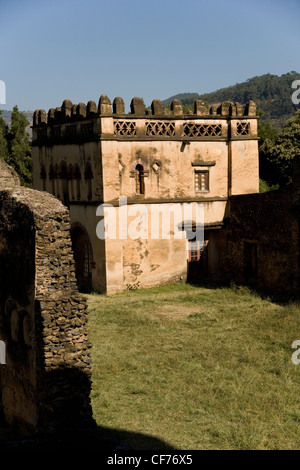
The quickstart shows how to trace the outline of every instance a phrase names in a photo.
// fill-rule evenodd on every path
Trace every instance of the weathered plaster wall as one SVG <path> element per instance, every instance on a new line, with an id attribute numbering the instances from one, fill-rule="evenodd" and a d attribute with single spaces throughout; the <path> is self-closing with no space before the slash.
<path id="1" fill-rule="evenodd" d="M 111 141 L 103 141 L 102 146 L 103 178 L 104 190 L 104 200 L 108 202 L 119 197 L 120 195 L 132 198 L 136 196 L 136 183 L 133 173 L 138 162 L 148 171 L 145 181 L 145 193 L 144 198 L 165 199 L 171 198 L 228 197 L 228 150 L 226 142 L 192 142 L 182 148 L 182 142 L 176 141 L 129 142 Z M 210 168 L 210 191 L 195 194 L 194 179 L 194 168 L 191 164 L 198 161 L 215 162 Z M 119 164 L 121 164 L 122 168 L 119 176 Z M 159 166 L 157 170 L 153 169 L 155 164 Z M 203 166 L 199 163 L 199 168 Z"/>
<path id="2" fill-rule="evenodd" d="M 44 146 L 34 147 L 32 152 L 33 166 L 33 182 L 34 188 L 42 191 L 46 191 L 53 194 L 60 199 L 63 200 L 63 180 L 61 170 L 61 163 L 65 161 L 67 169 L 67 182 L 70 202 L 85 201 L 98 201 L 103 199 L 102 169 L 100 155 L 100 142 L 81 142 L 75 143 L 69 142 L 52 146 Z M 87 164 L 91 165 L 92 178 L 91 179 L 92 189 L 90 197 L 87 180 L 85 177 L 85 169 Z M 41 169 L 45 168 L 45 179 L 41 178 Z M 54 170 L 54 178 L 50 178 L 51 170 L 51 165 Z M 76 164 L 80 170 L 80 176 L 76 174 Z"/>
<path id="3" fill-rule="evenodd" d="M 92 288 L 102 291 L 125 288 L 128 283 L 139 282 L 143 285 L 159 284 L 186 275 L 187 253 L 183 244 L 176 240 L 99 240 L 95 234 L 99 219 L 96 215 L 97 204 L 106 203 L 118 206 L 120 196 L 128 198 L 128 204 L 189 204 L 197 201 L 205 205 L 204 225 L 214 227 L 223 223 L 227 199 L 230 195 L 257 192 L 259 185 L 256 105 L 251 101 L 245 106 L 235 103 L 225 102 L 207 109 L 202 101 L 195 101 L 194 113 L 184 114 L 179 100 L 172 101 L 169 112 L 165 112 L 159 100 L 153 100 L 150 110 L 146 110 L 142 99 L 136 97 L 132 100 L 130 113 L 126 114 L 123 99 L 117 96 L 112 104 L 106 95 L 101 95 L 97 106 L 95 102 L 73 104 L 66 99 L 60 107 L 50 109 L 47 114 L 44 110 L 36 110 L 34 114 L 33 133 L 33 149 L 34 187 L 51 192 L 69 205 L 72 225 L 80 224 L 88 234 L 93 252 L 92 271 Z M 209 171 L 209 183 L 200 188 L 200 171 Z M 145 191 L 139 191 L 139 182 L 136 165 L 141 165 Z M 61 170 L 62 162 L 72 167 L 65 178 Z M 86 178 L 85 171 L 87 162 L 91 165 L 92 178 Z M 217 257 L 212 251 L 212 242 L 209 247 L 214 271 Z M 76 165 L 80 170 L 80 178 L 73 171 Z M 63 195 L 64 191 L 69 194 L 67 203 Z"/>

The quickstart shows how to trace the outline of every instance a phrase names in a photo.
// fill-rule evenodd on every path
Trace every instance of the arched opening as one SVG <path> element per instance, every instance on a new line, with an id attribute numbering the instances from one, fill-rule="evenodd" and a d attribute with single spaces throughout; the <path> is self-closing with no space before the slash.
<path id="1" fill-rule="evenodd" d="M 137 164 L 135 168 L 136 174 L 135 173 L 136 181 L 136 193 L 141 195 L 145 194 L 144 174 L 144 169 L 142 165 L 141 164 Z"/>
<path id="2" fill-rule="evenodd" d="M 84 227 L 79 224 L 73 224 L 71 231 L 72 248 L 74 256 L 75 266 L 75 271 L 77 282 L 78 287 L 81 292 L 91 292 L 92 288 L 92 269 L 93 257 L 92 246 L 90 241 L 89 236 Z"/>
<path id="3" fill-rule="evenodd" d="M 73 183 L 74 173 L 74 169 L 72 164 L 69 164 L 68 169 L 68 173 L 69 191 L 69 196 L 71 200 L 74 200 L 74 190 Z"/>
<path id="4" fill-rule="evenodd" d="M 64 205 L 69 206 L 69 195 L 68 178 L 67 165 L 65 161 L 61 162 L 60 167 L 59 175 L 62 183 L 62 201 Z"/>
<path id="5" fill-rule="evenodd" d="M 44 164 L 41 165 L 40 173 L 40 177 L 42 180 L 42 185 L 43 191 L 46 191 L 46 177 L 47 179 L 46 169 Z"/>
<path id="6" fill-rule="evenodd" d="M 58 176 L 55 174 L 55 170 L 53 164 L 50 164 L 49 169 L 49 179 L 51 183 L 51 192 L 54 196 L 55 194 L 55 178 Z"/>
<path id="7" fill-rule="evenodd" d="M 90 162 L 87 162 L 85 166 L 85 170 L 84 175 L 87 185 L 87 194 L 88 200 L 91 200 L 92 198 L 92 185 L 93 173 L 92 168 Z"/>
<path id="8" fill-rule="evenodd" d="M 57 163 L 56 162 L 54 170 L 55 178 L 55 184 L 56 188 L 55 191 L 55 195 L 59 200 L 60 198 L 60 193 L 59 176 L 59 167 Z"/>
<path id="9" fill-rule="evenodd" d="M 77 200 L 80 200 L 81 198 L 81 192 L 80 188 L 81 178 L 81 173 L 80 168 L 78 164 L 75 164 L 74 169 L 74 178 L 76 181 L 76 196 Z"/>

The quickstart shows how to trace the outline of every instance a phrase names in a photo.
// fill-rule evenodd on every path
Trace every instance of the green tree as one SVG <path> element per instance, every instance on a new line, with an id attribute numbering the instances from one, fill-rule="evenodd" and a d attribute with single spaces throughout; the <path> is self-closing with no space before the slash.
<path id="1" fill-rule="evenodd" d="M 260 109 L 258 109 L 257 112 L 258 118 L 259 116 L 258 123 L 258 127 L 259 147 L 261 148 L 266 140 L 270 140 L 274 142 L 278 136 L 279 132 L 279 128 L 272 125 L 271 121 L 267 120 L 263 120 L 265 119 L 265 113 Z"/>
<path id="2" fill-rule="evenodd" d="M 11 117 L 11 125 L 7 132 L 8 155 L 5 159 L 9 165 L 10 165 L 16 170 L 20 177 L 21 183 L 26 186 L 32 186 L 32 166 L 30 138 L 29 134 L 26 132 L 26 128 L 29 124 L 29 122 L 23 113 L 20 113 L 17 106 L 14 106 Z"/>
<path id="3" fill-rule="evenodd" d="M 264 111 L 262 121 L 270 121 L 278 127 L 282 127 L 287 119 L 293 116 L 299 106 L 292 103 L 291 96 L 293 90 L 291 87 L 292 83 L 300 78 L 300 74 L 294 71 L 279 76 L 268 74 L 253 77 L 244 82 L 220 89 L 214 92 L 200 95 L 196 93 L 181 93 L 173 96 L 163 101 L 163 105 L 170 104 L 174 98 L 181 100 L 182 105 L 192 106 L 196 99 L 200 99 L 210 104 L 228 101 L 239 102 L 244 105 L 249 100 L 255 101 L 258 107 Z"/>
<path id="4" fill-rule="evenodd" d="M 267 137 L 260 147 L 260 160 L 264 162 L 264 174 L 261 176 L 266 180 L 269 185 L 277 184 L 283 186 L 290 182 L 292 177 L 292 166 L 295 155 L 300 152 L 300 110 L 298 110 L 293 117 L 288 120 L 282 130 L 278 131 L 278 136 L 274 139 Z"/>
<path id="5" fill-rule="evenodd" d="M 258 142 L 259 149 L 259 163 L 260 185 L 260 192 L 266 192 L 279 187 L 275 183 L 271 184 L 269 176 L 269 163 L 266 159 L 266 155 L 263 149 L 266 141 L 274 143 L 279 134 L 279 130 L 278 127 L 274 127 L 270 120 L 265 120 L 265 113 L 261 109 L 257 109 L 257 114 L 259 118 L 258 121 L 258 131 L 259 143 Z"/>
<path id="6" fill-rule="evenodd" d="M 1 116 L 2 112 L 0 109 L 0 158 L 2 158 L 5 160 L 7 160 L 8 155 L 8 151 L 7 136 L 7 126 L 5 121 Z"/>

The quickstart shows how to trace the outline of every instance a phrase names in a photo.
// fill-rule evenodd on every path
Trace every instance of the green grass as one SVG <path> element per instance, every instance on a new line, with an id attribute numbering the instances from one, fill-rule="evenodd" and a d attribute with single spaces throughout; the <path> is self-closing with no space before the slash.
<path id="1" fill-rule="evenodd" d="M 279 304 L 250 292 L 247 288 L 220 288 L 212 289 L 180 284 L 150 289 L 143 289 L 106 296 L 88 295 L 90 340 L 92 344 L 93 373 L 92 402 L 94 416 L 99 426 L 116 430 L 118 435 L 135 449 L 158 449 L 167 446 L 177 449 L 300 449 L 300 366 L 293 365 L 291 344 L 300 337 L 300 306 L 296 304 Z"/>

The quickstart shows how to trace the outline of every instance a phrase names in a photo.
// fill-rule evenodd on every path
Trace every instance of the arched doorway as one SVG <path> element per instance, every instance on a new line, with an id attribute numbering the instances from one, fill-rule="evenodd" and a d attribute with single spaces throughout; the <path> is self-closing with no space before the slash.
<path id="1" fill-rule="evenodd" d="M 78 287 L 81 292 L 91 292 L 92 288 L 92 271 L 93 257 L 92 246 L 87 232 L 83 226 L 78 223 L 74 223 L 71 228 L 71 232 L 72 248 L 74 255 L 75 267 L 75 271 L 77 282 Z"/>

